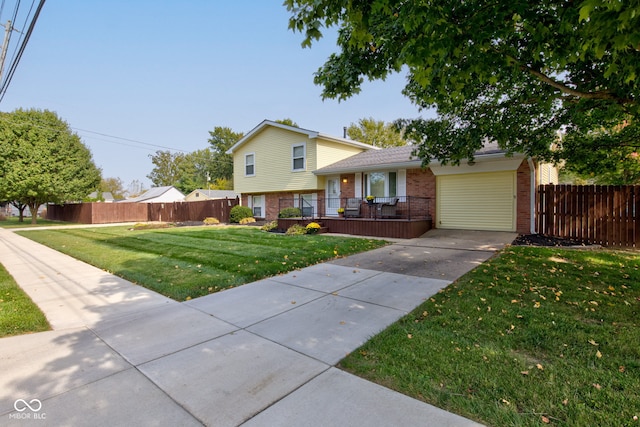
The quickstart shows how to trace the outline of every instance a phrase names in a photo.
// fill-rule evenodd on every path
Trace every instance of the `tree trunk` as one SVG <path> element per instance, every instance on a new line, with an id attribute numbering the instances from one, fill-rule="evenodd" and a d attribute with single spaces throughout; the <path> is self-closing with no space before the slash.
<path id="1" fill-rule="evenodd" d="M 37 217 L 39 204 L 37 203 L 31 203 L 29 204 L 29 208 L 31 215 L 31 224 L 37 224 Z"/>

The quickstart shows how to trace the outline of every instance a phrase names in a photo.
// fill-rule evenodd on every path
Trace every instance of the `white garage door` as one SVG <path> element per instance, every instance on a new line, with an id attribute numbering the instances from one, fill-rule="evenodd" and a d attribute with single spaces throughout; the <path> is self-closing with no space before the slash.
<path id="1" fill-rule="evenodd" d="M 505 231 L 515 231 L 516 201 L 516 171 L 501 172 L 464 174 L 438 176 L 436 183 L 437 194 L 436 207 L 436 228 Z"/>

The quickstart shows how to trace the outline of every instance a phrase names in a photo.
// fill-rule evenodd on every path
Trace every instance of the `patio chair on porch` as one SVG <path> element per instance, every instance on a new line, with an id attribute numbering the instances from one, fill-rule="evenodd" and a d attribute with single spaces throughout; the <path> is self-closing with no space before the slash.
<path id="1" fill-rule="evenodd" d="M 361 200 L 357 198 L 347 198 L 344 210 L 344 217 L 360 217 L 361 215 L 360 211 L 361 207 Z"/>
<path id="2" fill-rule="evenodd" d="M 381 203 L 379 206 L 379 216 L 382 217 L 396 217 L 397 215 L 396 211 L 399 198 L 395 197 L 391 202 L 387 203 Z"/>

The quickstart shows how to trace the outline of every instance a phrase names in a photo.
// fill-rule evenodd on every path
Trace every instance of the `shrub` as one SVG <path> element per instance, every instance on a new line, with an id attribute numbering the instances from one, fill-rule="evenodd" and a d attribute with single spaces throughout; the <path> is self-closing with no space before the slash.
<path id="1" fill-rule="evenodd" d="M 221 222 L 216 218 L 212 217 L 208 217 L 204 219 L 203 222 L 206 225 L 213 225 L 218 224 Z"/>
<path id="2" fill-rule="evenodd" d="M 239 223 L 242 219 L 247 218 L 253 217 L 253 213 L 250 207 L 243 206 L 238 205 L 233 207 L 230 211 L 230 223 Z"/>
<path id="3" fill-rule="evenodd" d="M 306 227 L 306 230 L 308 234 L 316 234 L 319 230 L 321 227 L 318 223 L 314 222 L 310 222 Z"/>
<path id="4" fill-rule="evenodd" d="M 263 225 L 260 229 L 263 231 L 271 231 L 278 228 L 278 222 L 274 220 L 275 221 L 271 221 Z"/>
<path id="5" fill-rule="evenodd" d="M 281 210 L 278 215 L 279 218 L 288 218 L 301 217 L 302 213 L 300 209 L 295 207 L 289 207 Z"/>
<path id="6" fill-rule="evenodd" d="M 301 225 L 297 224 L 294 224 L 287 229 L 286 234 L 287 235 L 302 235 L 307 233 L 307 231 L 305 227 Z"/>
<path id="7" fill-rule="evenodd" d="M 256 222 L 255 218 L 251 217 L 246 217 L 248 218 L 244 218 L 239 221 L 239 224 L 244 225 L 251 223 L 255 223 Z"/>

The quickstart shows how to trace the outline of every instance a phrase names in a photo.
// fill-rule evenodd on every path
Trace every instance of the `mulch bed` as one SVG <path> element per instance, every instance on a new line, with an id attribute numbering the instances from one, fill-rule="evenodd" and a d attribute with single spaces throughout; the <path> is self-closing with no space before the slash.
<path id="1" fill-rule="evenodd" d="M 561 238 L 536 234 L 531 234 L 527 235 L 520 235 L 513 241 L 512 245 L 517 246 L 534 246 L 557 247 L 594 246 L 593 244 L 575 239 Z"/>

